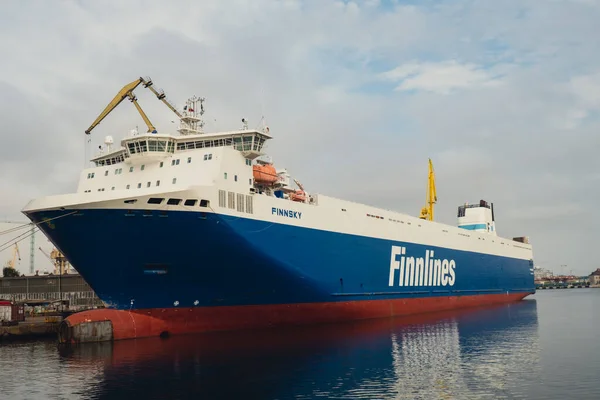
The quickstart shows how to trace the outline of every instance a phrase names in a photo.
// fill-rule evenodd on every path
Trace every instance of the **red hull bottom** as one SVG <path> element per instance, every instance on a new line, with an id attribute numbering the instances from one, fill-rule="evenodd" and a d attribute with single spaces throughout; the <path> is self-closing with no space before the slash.
<path id="1" fill-rule="evenodd" d="M 63 343 L 92 342 L 98 341 L 130 339 L 135 338 L 226 330 L 253 329 L 280 326 L 301 325 L 409 315 L 519 301 L 533 292 L 522 293 L 464 296 L 434 297 L 405 299 L 291 304 L 185 308 L 143 309 L 130 311 L 107 309 L 90 310 L 74 314 L 66 318 L 62 324 L 59 333 L 59 341 Z"/>

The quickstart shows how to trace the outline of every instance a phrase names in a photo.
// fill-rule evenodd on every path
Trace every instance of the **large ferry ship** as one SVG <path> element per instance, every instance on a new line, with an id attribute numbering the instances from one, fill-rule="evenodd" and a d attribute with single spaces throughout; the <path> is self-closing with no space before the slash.
<path id="1" fill-rule="evenodd" d="M 47 236 L 95 291 L 107 308 L 81 312 L 64 319 L 59 340 L 66 342 L 106 340 L 218 330 L 279 326 L 395 316 L 521 300 L 534 291 L 532 247 L 526 237 L 510 239 L 497 236 L 493 205 L 485 201 L 459 206 L 457 227 L 437 222 L 426 211 L 419 217 L 308 191 L 284 169 L 279 169 L 263 151 L 264 144 L 272 138 L 268 128 L 250 129 L 244 119 L 242 129 L 208 134 L 203 131 L 203 98 L 191 97 L 181 111 L 174 107 L 148 78 L 141 78 L 125 86 L 86 131 L 86 135 L 124 99 L 132 100 L 148 127 L 147 133 L 132 132 L 115 147 L 110 135 L 90 166 L 81 171 L 77 192 L 34 199 L 22 210 Z M 178 134 L 159 134 L 141 108 L 132 90 L 141 85 L 151 89 L 180 119 Z"/>

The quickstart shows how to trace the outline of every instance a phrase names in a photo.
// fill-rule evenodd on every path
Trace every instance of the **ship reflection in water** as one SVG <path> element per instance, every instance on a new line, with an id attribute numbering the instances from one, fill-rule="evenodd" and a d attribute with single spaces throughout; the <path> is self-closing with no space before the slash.
<path id="1" fill-rule="evenodd" d="M 479 310 L 471 310 L 400 319 L 384 319 L 355 323 L 265 331 L 216 333 L 175 337 L 164 339 L 141 339 L 60 349 L 61 355 L 70 368 L 86 371 L 87 384 L 77 392 L 85 398 L 211 398 L 249 399 L 320 398 L 436 399 L 501 398 L 529 397 L 539 391 L 539 357 L 537 307 L 535 299 Z"/>

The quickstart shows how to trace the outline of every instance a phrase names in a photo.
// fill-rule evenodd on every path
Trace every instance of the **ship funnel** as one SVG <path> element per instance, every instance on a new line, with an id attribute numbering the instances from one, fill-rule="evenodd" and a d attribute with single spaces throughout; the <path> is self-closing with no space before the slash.
<path id="1" fill-rule="evenodd" d="M 480 200 L 479 204 L 470 204 L 466 203 L 458 207 L 458 227 L 463 229 L 488 233 L 496 236 L 497 235 L 496 231 L 493 207 L 493 203 L 491 204 L 484 200 Z"/>

